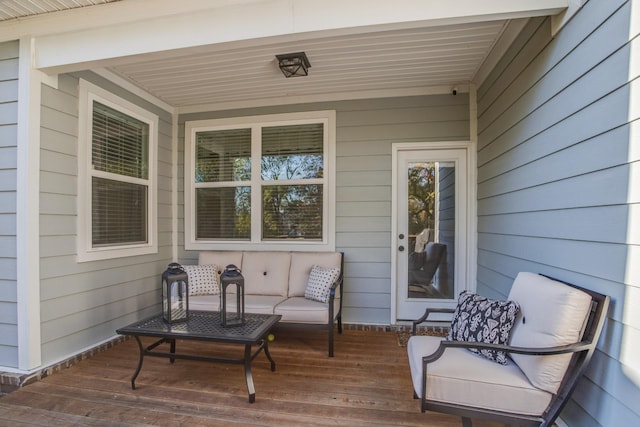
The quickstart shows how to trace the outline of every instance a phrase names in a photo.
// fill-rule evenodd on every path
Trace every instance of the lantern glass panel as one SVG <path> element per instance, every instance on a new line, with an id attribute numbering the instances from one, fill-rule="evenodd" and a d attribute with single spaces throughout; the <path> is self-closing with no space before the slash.
<path id="1" fill-rule="evenodd" d="M 220 309 L 221 323 L 223 327 L 243 325 L 245 323 L 244 314 L 244 279 L 237 267 L 233 265 L 229 265 L 225 269 L 221 276 Z"/>
<path id="2" fill-rule="evenodd" d="M 164 320 L 170 323 L 180 322 L 188 320 L 188 313 L 189 309 L 188 302 L 188 277 L 182 266 L 178 264 L 171 264 L 167 270 L 162 274 L 162 296 L 163 316 Z"/>

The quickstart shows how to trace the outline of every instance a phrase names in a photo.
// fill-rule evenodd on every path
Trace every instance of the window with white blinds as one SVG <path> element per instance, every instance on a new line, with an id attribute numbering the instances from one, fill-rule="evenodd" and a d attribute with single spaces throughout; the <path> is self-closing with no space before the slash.
<path id="1" fill-rule="evenodd" d="M 148 204 L 148 167 L 149 125 L 94 101 L 92 128 L 92 216 L 92 246 L 140 244 L 148 242 L 147 224 Z M 138 182 L 126 182 L 128 178 L 139 178 Z M 105 177 L 95 176 L 101 172 Z"/>
<path id="2" fill-rule="evenodd" d="M 333 175 L 335 156 L 333 139 L 335 122 L 335 112 L 314 112 L 286 115 L 263 116 L 220 120 L 208 120 L 186 123 L 185 211 L 186 249 L 201 249 L 223 247 L 297 249 L 301 246 L 318 249 L 319 244 L 327 248 L 333 245 L 334 223 L 334 194 Z"/>
<path id="3" fill-rule="evenodd" d="M 79 157 L 79 188 L 80 206 L 79 260 L 93 260 L 157 252 L 155 240 L 155 181 L 154 176 L 157 117 L 143 109 L 101 89 L 81 80 L 81 103 L 86 102 L 86 111 L 81 111 L 81 122 L 87 139 L 86 144 L 80 144 Z"/>

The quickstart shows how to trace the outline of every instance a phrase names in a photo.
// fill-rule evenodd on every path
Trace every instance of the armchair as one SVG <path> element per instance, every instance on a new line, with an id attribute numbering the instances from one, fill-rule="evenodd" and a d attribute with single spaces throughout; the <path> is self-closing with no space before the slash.
<path id="1" fill-rule="evenodd" d="M 428 320 L 433 312 L 454 312 L 446 309 L 426 310 L 425 314 L 413 324 L 414 335 L 409 340 L 407 348 L 415 396 L 420 399 L 422 413 L 428 410 L 462 416 L 463 427 L 470 427 L 473 419 L 487 419 L 499 422 L 524 426 L 551 426 L 566 404 L 594 353 L 608 311 L 609 297 L 592 291 L 532 273 L 520 273 L 514 282 L 508 300 L 519 303 L 520 311 L 515 320 L 509 345 L 476 342 L 443 340 L 437 337 L 415 336 L 416 325 Z M 509 356 L 508 364 L 503 365 L 469 352 L 470 348 L 506 351 Z"/>

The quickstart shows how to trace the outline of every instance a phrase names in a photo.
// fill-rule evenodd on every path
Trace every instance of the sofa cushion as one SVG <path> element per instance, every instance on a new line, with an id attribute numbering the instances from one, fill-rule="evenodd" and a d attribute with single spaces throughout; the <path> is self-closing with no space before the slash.
<path id="1" fill-rule="evenodd" d="M 552 394 L 532 386 L 522 371 L 513 363 L 501 365 L 479 357 L 463 349 L 457 348 L 448 348 L 440 359 L 427 365 L 427 399 L 442 402 L 447 402 L 457 405 L 479 406 L 487 409 L 533 415 L 541 415 L 550 402 Z M 429 336 L 414 336 L 409 339 L 407 347 L 411 374 L 416 395 L 422 397 L 421 389 L 423 370 L 422 357 L 434 353 L 442 338 Z"/>
<path id="2" fill-rule="evenodd" d="M 324 303 L 328 302 L 329 298 L 330 288 L 337 279 L 340 272 L 340 268 L 327 268 L 314 265 L 310 273 L 305 293 L 305 298 Z"/>
<path id="3" fill-rule="evenodd" d="M 274 314 L 274 307 L 285 300 L 285 297 L 270 295 L 245 295 L 245 313 L 266 314 Z M 236 309 L 236 300 L 235 294 L 230 296 L 227 302 L 227 310 L 234 312 Z"/>
<path id="4" fill-rule="evenodd" d="M 535 347 L 544 347 L 565 345 L 580 341 L 590 307 L 591 297 L 587 293 L 570 286 L 534 273 L 522 272 L 516 277 L 508 298 L 519 302 L 521 309 L 512 333 L 510 344 L 514 346 Z M 511 354 L 512 358 L 536 387 L 553 393 L 557 392 L 571 358 L 571 354 L 548 356 L 538 356 Z"/>
<path id="5" fill-rule="evenodd" d="M 277 305 L 274 310 L 274 314 L 282 316 L 281 322 L 297 323 L 318 324 L 327 325 L 329 318 L 329 313 L 327 304 L 307 299 L 303 297 L 290 297 Z M 334 300 L 334 317 L 336 316 L 339 308 L 339 300 Z"/>
<path id="6" fill-rule="evenodd" d="M 341 268 L 341 252 L 291 252 L 291 264 L 289 278 L 289 287 L 288 296 L 293 297 L 304 297 L 311 270 L 314 265 L 330 268 Z"/>
<path id="7" fill-rule="evenodd" d="M 468 291 L 462 291 L 460 295 L 453 316 L 449 333 L 446 339 L 450 340 L 499 344 L 508 344 L 511 331 L 520 306 L 514 301 L 495 301 Z M 508 362 L 507 354 L 503 351 L 498 351 L 473 348 L 469 350 L 486 358 L 504 365 Z"/>
<path id="8" fill-rule="evenodd" d="M 214 311 L 218 311 L 220 304 L 220 294 L 215 295 L 209 294 L 211 295 L 200 295 L 194 296 L 189 298 L 189 309 L 191 310 Z"/>
<path id="9" fill-rule="evenodd" d="M 289 252 L 267 251 L 248 251 L 243 254 L 241 271 L 244 278 L 245 288 L 245 295 L 274 295 L 286 297 L 288 292 L 289 275 L 291 255 Z"/>
<path id="10" fill-rule="evenodd" d="M 217 265 L 205 264 L 207 265 L 183 265 L 183 267 L 188 276 L 188 282 L 189 296 L 215 294 L 219 293 L 218 279 L 217 274 Z"/>
<path id="11" fill-rule="evenodd" d="M 202 265 L 211 264 L 217 266 L 217 275 L 218 285 L 220 282 L 220 275 L 224 270 L 226 266 L 232 264 L 238 266 L 240 266 L 242 262 L 243 252 L 239 251 L 201 251 L 199 254 L 198 264 Z"/>

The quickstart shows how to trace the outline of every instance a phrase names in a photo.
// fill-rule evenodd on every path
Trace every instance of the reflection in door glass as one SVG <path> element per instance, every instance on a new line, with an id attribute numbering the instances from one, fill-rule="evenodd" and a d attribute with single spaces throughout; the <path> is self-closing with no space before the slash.
<path id="1" fill-rule="evenodd" d="M 407 206 L 409 230 L 408 286 L 408 298 L 421 298 L 452 299 L 454 290 L 455 194 L 455 162 L 423 162 L 408 164 L 408 195 Z"/>

